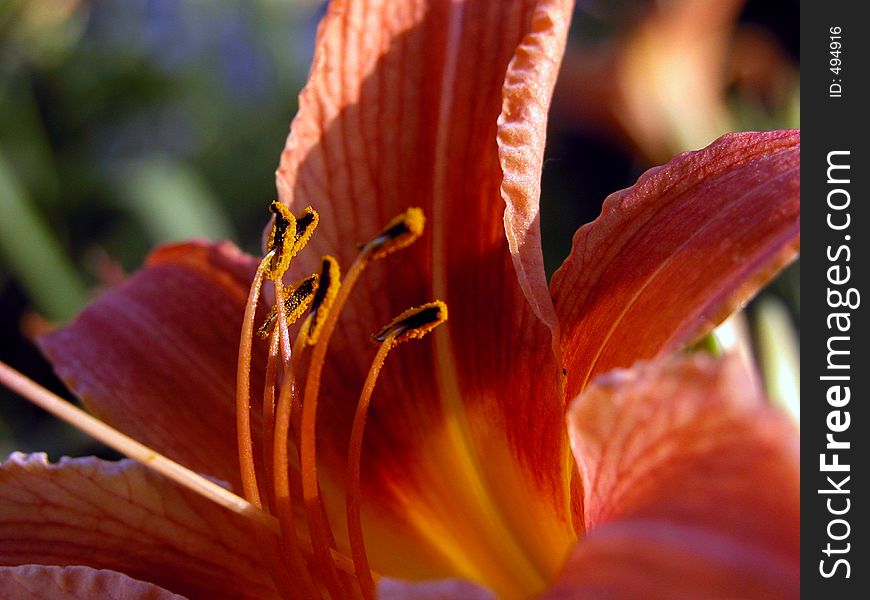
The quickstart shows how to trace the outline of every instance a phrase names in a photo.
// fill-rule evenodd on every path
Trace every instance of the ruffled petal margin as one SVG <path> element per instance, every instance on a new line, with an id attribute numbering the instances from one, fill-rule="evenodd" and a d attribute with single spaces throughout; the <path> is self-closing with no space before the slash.
<path id="1" fill-rule="evenodd" d="M 65 567 L 36 565 L 23 565 L 16 567 L 0 567 L 0 597 L 9 600 L 183 600 L 182 596 L 177 595 L 155 585 L 133 579 L 121 573 L 78 566 Z"/>
<path id="2" fill-rule="evenodd" d="M 0 468 L 0 565 L 13 566 L 32 564 L 69 566 L 84 565 L 97 569 L 111 569 L 187 596 L 205 598 L 278 598 L 271 579 L 260 563 L 261 550 L 257 548 L 252 531 L 247 521 L 151 472 L 135 461 L 107 462 L 93 458 L 63 459 L 57 464 L 49 464 L 44 454 L 26 455 L 15 452 Z"/>
<path id="3" fill-rule="evenodd" d="M 557 321 L 545 274 L 540 229 L 540 194 L 549 107 L 564 52 L 573 1 L 560 1 L 540 3 L 533 18 L 533 26 L 516 51 L 508 67 L 502 92 L 503 103 L 498 122 L 497 142 L 503 178 L 501 192 L 505 202 L 504 227 L 520 285 L 538 318 L 556 333 Z"/>
<path id="4" fill-rule="evenodd" d="M 578 394 L 592 377 L 615 368 L 630 367 L 635 360 L 661 356 L 709 331 L 749 298 L 797 254 L 799 246 L 800 212 L 800 131 L 727 134 L 703 150 L 682 154 L 663 166 L 647 171 L 632 188 L 612 194 L 605 202 L 600 218 L 577 231 L 571 254 L 552 279 L 551 289 L 556 302 L 568 375 L 568 398 Z"/>

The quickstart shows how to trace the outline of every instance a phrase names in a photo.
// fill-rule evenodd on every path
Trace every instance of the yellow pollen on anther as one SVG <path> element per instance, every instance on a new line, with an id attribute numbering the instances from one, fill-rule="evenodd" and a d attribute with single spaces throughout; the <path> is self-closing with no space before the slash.
<path id="1" fill-rule="evenodd" d="M 384 343 L 389 339 L 394 345 L 412 339 L 421 338 L 440 324 L 447 320 L 447 306 L 443 301 L 437 300 L 418 307 L 408 309 L 393 320 L 378 333 L 371 336 L 374 342 Z"/>
<path id="2" fill-rule="evenodd" d="M 415 207 L 410 207 L 402 214 L 397 216 L 386 225 L 379 234 L 375 236 L 363 246 L 363 252 L 369 254 L 372 259 L 379 259 L 395 251 L 406 247 L 415 241 L 423 232 L 425 224 L 425 217 L 422 209 Z"/>
<path id="3" fill-rule="evenodd" d="M 296 217 L 295 227 L 294 244 L 292 251 L 294 256 L 306 246 L 312 235 L 319 223 L 319 215 L 310 205 L 303 210 L 302 214 Z"/>
<path id="4" fill-rule="evenodd" d="M 317 274 L 312 274 L 285 291 L 283 300 L 286 322 L 288 326 L 296 322 L 303 314 L 311 303 L 316 291 L 319 277 Z M 268 339 L 274 328 L 277 318 L 277 307 L 273 306 L 257 333 L 263 339 Z"/>
<path id="5" fill-rule="evenodd" d="M 280 202 L 274 200 L 270 205 L 269 209 L 276 216 L 266 246 L 267 252 L 274 250 L 276 253 L 266 277 L 272 281 L 284 275 L 288 268 L 291 260 L 306 246 L 319 222 L 319 215 L 311 206 L 307 207 L 299 217 L 294 216 L 287 206 Z"/>
<path id="6" fill-rule="evenodd" d="M 322 330 L 326 315 L 328 314 L 337 296 L 341 284 L 340 277 L 340 269 L 337 261 L 333 256 L 323 256 L 321 270 L 311 305 L 311 311 L 302 328 L 300 335 L 305 337 L 306 344 L 311 345 L 316 344 Z"/>
<path id="7" fill-rule="evenodd" d="M 266 252 L 274 252 L 274 257 L 265 275 L 266 279 L 274 280 L 283 276 L 289 266 L 295 244 L 296 218 L 285 205 L 277 201 L 273 201 L 270 205 L 269 209 L 275 216 L 273 225 L 266 246 Z"/>

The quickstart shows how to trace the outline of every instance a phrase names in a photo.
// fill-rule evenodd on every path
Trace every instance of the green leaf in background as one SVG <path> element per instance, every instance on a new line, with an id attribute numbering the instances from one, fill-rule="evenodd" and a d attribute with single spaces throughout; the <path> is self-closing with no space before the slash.
<path id="1" fill-rule="evenodd" d="M 757 303 L 755 314 L 757 352 L 766 391 L 772 402 L 784 410 L 800 424 L 800 378 L 799 341 L 788 310 L 783 303 L 774 296 L 768 294 Z"/>
<path id="2" fill-rule="evenodd" d="M 87 300 L 87 289 L 80 278 L 74 265 L 34 207 L 0 149 L 0 256 L 26 290 L 38 310 L 51 320 L 67 320 L 84 306 Z"/>
<path id="3" fill-rule="evenodd" d="M 123 169 L 117 183 L 121 207 L 129 212 L 144 228 L 152 243 L 160 243 L 199 237 L 215 240 L 234 238 L 232 227 L 218 200 L 205 183 L 201 176 L 181 162 L 170 162 L 158 158 L 139 161 L 129 164 Z"/>

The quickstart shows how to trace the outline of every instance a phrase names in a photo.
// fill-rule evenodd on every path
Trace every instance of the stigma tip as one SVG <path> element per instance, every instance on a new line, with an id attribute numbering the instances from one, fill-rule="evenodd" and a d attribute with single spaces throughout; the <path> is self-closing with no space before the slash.
<path id="1" fill-rule="evenodd" d="M 423 232 L 425 224 L 425 217 L 421 208 L 412 207 L 390 221 L 379 234 L 363 246 L 363 252 L 370 252 L 372 259 L 379 259 L 395 251 L 406 247 L 415 241 Z"/>
<path id="2" fill-rule="evenodd" d="M 389 342 L 394 344 L 413 339 L 420 339 L 439 325 L 447 320 L 448 316 L 447 306 L 443 301 L 438 300 L 407 310 L 398 316 L 378 333 L 372 336 L 373 341 L 380 343 Z"/>

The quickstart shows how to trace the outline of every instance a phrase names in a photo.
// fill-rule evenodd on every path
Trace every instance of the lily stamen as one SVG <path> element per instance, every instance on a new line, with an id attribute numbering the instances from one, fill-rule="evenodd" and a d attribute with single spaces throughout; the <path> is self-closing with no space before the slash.
<path id="1" fill-rule="evenodd" d="M 405 213 L 397 216 L 388 223 L 379 234 L 374 237 L 367 243 L 362 246 L 362 254 L 371 254 L 371 259 L 379 259 L 395 251 L 406 247 L 412 243 L 422 234 L 425 223 L 425 217 L 422 209 L 415 207 L 407 208 Z"/>
<path id="2" fill-rule="evenodd" d="M 316 344 L 323 327 L 326 315 L 329 313 L 341 286 L 339 265 L 335 258 L 327 255 L 322 260 L 318 283 L 311 306 L 311 310 L 300 331 L 300 337 L 304 337 L 308 345 Z"/>
<path id="3" fill-rule="evenodd" d="M 275 409 L 275 398 L 277 379 L 277 369 L 278 358 L 283 356 L 280 347 L 281 340 L 280 335 L 280 330 L 276 328 L 272 331 L 267 358 L 263 397 L 263 424 L 264 440 L 270 440 L 274 435 Z M 264 464 L 267 471 L 266 475 L 267 480 L 271 480 L 271 473 L 272 463 L 269 444 L 264 444 Z M 269 499 L 269 505 L 274 507 L 274 492 Z"/>
<path id="4" fill-rule="evenodd" d="M 320 494 L 317 472 L 316 443 L 316 427 L 317 405 L 322 371 L 330 340 L 341 311 L 362 271 L 371 260 L 381 258 L 394 251 L 408 246 L 422 234 L 425 219 L 420 208 L 409 208 L 406 212 L 390 221 L 385 228 L 364 246 L 346 274 L 344 283 L 339 287 L 333 305 L 326 315 L 319 333 L 320 339 L 314 346 L 304 388 L 302 407 L 302 418 L 299 445 L 303 499 L 317 562 L 327 564 L 330 575 L 326 582 L 334 582 L 337 578 L 333 564 L 328 558 L 330 549 L 336 548 L 333 536 Z"/>
<path id="5" fill-rule="evenodd" d="M 275 489 L 270 486 L 276 475 L 267 471 L 274 465 L 274 445 L 269 442 L 275 438 L 275 391 L 279 350 L 282 358 L 282 372 L 289 373 L 292 353 L 287 324 L 296 320 L 311 302 L 317 278 L 315 274 L 298 283 L 285 294 L 282 280 L 292 258 L 306 245 L 318 223 L 319 217 L 309 206 L 297 219 L 285 205 L 275 201 L 269 206 L 275 217 L 267 245 L 267 253 L 258 267 L 246 306 L 239 356 L 237 386 L 237 422 L 240 465 L 244 492 L 256 506 L 263 507 L 258 485 L 253 457 L 253 446 L 250 419 L 250 378 L 253 325 L 263 279 L 270 279 L 274 285 L 274 306 L 258 332 L 263 337 L 271 336 L 263 398 L 264 433 L 265 439 L 263 455 L 267 476 L 265 490 L 272 506 L 284 501 L 276 497 Z M 302 588 L 302 597 L 320 597 L 319 593 L 308 571 L 293 529 L 286 523 L 280 526 L 283 559 L 282 564 Z"/>
<path id="6" fill-rule="evenodd" d="M 236 399 L 238 449 L 242 484 L 245 497 L 259 508 L 263 506 L 258 487 L 253 452 L 253 445 L 250 418 L 250 377 L 253 328 L 263 280 L 270 279 L 275 283 L 275 315 L 279 321 L 284 320 L 285 301 L 281 281 L 292 259 L 308 241 L 319 221 L 316 211 L 308 207 L 298 220 L 285 205 L 279 202 L 272 202 L 270 209 L 275 215 L 267 246 L 267 252 L 257 268 L 246 305 L 239 348 Z M 292 308 L 300 308 L 299 315 L 304 309 L 304 299 L 311 294 L 301 294 L 298 298 L 291 295 L 290 302 L 299 305 Z M 283 341 L 285 360 L 289 361 L 289 337 Z M 268 403 L 270 383 L 267 377 L 263 403 Z M 295 287 L 293 291 L 305 289 L 305 280 Z M 267 418 L 265 427 L 267 431 L 272 427 Z M 266 417 L 270 416 L 272 410 L 266 410 Z M 271 327 L 268 322 L 261 329 Z M 286 332 L 286 324 L 281 330 Z"/>
<path id="7" fill-rule="evenodd" d="M 404 312 L 373 338 L 381 344 L 361 393 L 351 436 L 348 464 L 353 475 L 348 493 L 347 515 L 352 557 L 339 552 L 328 517 L 317 473 L 316 438 L 317 405 L 324 361 L 341 312 L 359 276 L 368 263 L 409 245 L 422 233 L 424 218 L 420 209 L 410 209 L 392 221 L 363 248 L 342 282 L 336 259 L 324 256 L 319 274 L 311 275 L 285 290 L 283 279 L 292 257 L 305 245 L 318 221 L 317 213 L 310 209 L 298 218 L 277 203 L 272 209 L 276 214 L 266 251 L 253 276 L 245 305 L 237 359 L 236 406 L 237 440 L 243 498 L 142 445 L 59 398 L 0 363 L 0 381 L 81 430 L 199 494 L 251 520 L 264 563 L 282 598 L 307 600 L 321 597 L 374 600 L 376 574 L 371 570 L 365 552 L 360 519 L 360 460 L 365 419 L 375 384 L 390 349 L 402 341 L 419 338 L 446 319 L 446 305 L 435 302 Z M 267 476 L 256 473 L 252 427 L 251 380 L 255 321 L 265 279 L 274 284 L 275 304 L 256 333 L 269 340 L 263 395 L 263 466 Z M 297 388 L 297 372 L 306 347 L 313 347 L 303 391 Z M 291 491 L 302 495 L 306 527 L 299 528 Z M 292 342 L 288 328 L 310 307 L 310 311 Z M 289 455 L 291 439 L 299 454 L 299 468 L 291 468 Z"/>
<path id="8" fill-rule="evenodd" d="M 284 298 L 283 302 L 276 302 L 258 333 L 263 338 L 271 338 L 267 360 L 263 399 L 263 427 L 265 443 L 263 449 L 266 472 L 266 481 L 273 481 L 273 475 L 271 471 L 273 463 L 272 446 L 268 441 L 274 439 L 275 407 L 275 392 L 277 376 L 277 359 L 281 350 L 283 372 L 288 373 L 292 354 L 287 327 L 296 321 L 311 302 L 317 281 L 317 275 L 311 275 L 296 284 L 288 294 L 283 291 L 280 278 L 275 283 L 275 299 Z M 275 327 L 276 322 L 283 323 L 283 326 Z M 274 501 L 274 491 L 270 496 L 270 500 Z"/>
<path id="9" fill-rule="evenodd" d="M 272 280 L 282 276 L 288 267 L 293 255 L 293 248 L 295 240 L 296 218 L 285 205 L 274 200 L 270 205 L 269 209 L 275 216 L 266 247 L 267 252 L 273 252 L 274 264 L 270 264 L 266 277 Z M 287 236 L 288 230 L 293 230 L 293 236 Z"/>
<path id="10" fill-rule="evenodd" d="M 275 250 L 271 249 L 263 258 L 257 268 L 246 303 L 240 340 L 237 368 L 236 405 L 237 440 L 242 487 L 245 498 L 259 508 L 263 508 L 257 483 L 253 453 L 253 445 L 250 418 L 250 383 L 251 359 L 254 325 L 263 279 L 270 270 L 270 264 L 275 256 Z M 273 230 L 273 240 L 283 235 L 276 226 Z"/>
<path id="11" fill-rule="evenodd" d="M 447 319 L 447 305 L 442 301 L 434 301 L 424 305 L 409 309 L 398 316 L 378 333 L 372 336 L 372 340 L 385 345 L 389 343 L 393 345 L 412 339 L 419 339 L 423 337 Z"/>
<path id="12" fill-rule="evenodd" d="M 282 598 L 289 598 L 294 588 L 279 558 L 278 544 L 279 524 L 275 517 L 247 500 L 240 497 L 210 480 L 133 439 L 59 397 L 0 361 L 0 383 L 58 418 L 131 459 L 135 460 L 189 490 L 239 515 L 252 522 L 254 535 L 263 548 L 263 557 L 269 567 L 269 574 Z"/>
<path id="13" fill-rule="evenodd" d="M 270 423 L 271 436 L 264 438 L 264 452 L 266 456 L 266 468 L 273 467 L 271 482 L 281 473 L 286 477 L 289 473 L 289 466 L 285 462 L 283 468 L 275 464 L 275 450 L 278 446 L 278 439 L 283 440 L 285 458 L 288 440 L 286 432 L 282 434 L 282 427 L 279 422 L 281 405 L 284 401 L 285 389 L 292 390 L 294 386 L 292 381 L 288 381 L 289 367 L 295 353 L 291 350 L 288 329 L 288 318 L 285 312 L 285 303 L 278 300 L 283 297 L 283 287 L 280 279 L 275 281 L 277 325 L 273 335 L 279 339 L 282 351 L 285 379 L 282 383 L 277 406 L 273 413 L 274 420 Z M 289 494 L 284 499 L 274 485 L 271 490 L 275 510 L 279 517 L 284 563 L 287 569 L 302 589 L 300 595 L 304 599 L 321 597 L 308 569 L 298 542 Z M 274 445 L 269 442 L 274 439 Z"/>
<path id="14" fill-rule="evenodd" d="M 280 294 L 283 298 L 283 308 L 287 325 L 291 325 L 297 321 L 312 303 L 318 278 L 318 274 L 312 274 L 297 283 L 287 291 Z M 263 339 L 268 339 L 273 331 L 278 320 L 278 302 L 271 309 L 264 322 L 258 330 L 258 335 Z M 276 292 L 276 300 L 278 295 Z"/>
<path id="15" fill-rule="evenodd" d="M 365 426 L 372 393 L 387 355 L 395 346 L 404 341 L 421 338 L 436 327 L 447 320 L 447 305 L 441 301 L 435 301 L 425 305 L 407 310 L 397 317 L 380 332 L 372 337 L 380 346 L 367 374 L 357 406 L 351 433 L 348 452 L 347 470 L 346 509 L 348 534 L 356 575 L 365 600 L 373 600 L 375 591 L 374 582 L 365 549 L 360 512 L 361 499 L 360 478 L 362 446 Z"/>
<path id="16" fill-rule="evenodd" d="M 272 438 L 272 461 L 273 487 L 276 500 L 277 515 L 282 525 L 282 530 L 286 530 L 290 536 L 296 537 L 295 522 L 290 495 L 288 441 L 292 436 L 296 445 L 300 437 L 301 419 L 298 392 L 296 385 L 297 364 L 306 345 L 316 340 L 326 315 L 329 311 L 340 287 L 340 273 L 337 261 L 332 256 L 325 256 L 322 260 L 321 272 L 314 280 L 314 289 L 310 312 L 301 327 L 293 344 L 291 355 L 280 390 L 275 417 L 275 426 Z M 292 421 L 294 428 L 292 435 L 290 429 Z"/>

